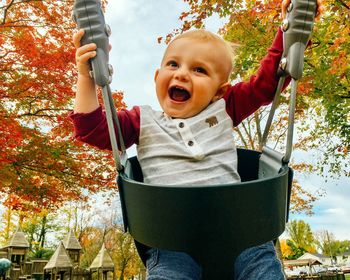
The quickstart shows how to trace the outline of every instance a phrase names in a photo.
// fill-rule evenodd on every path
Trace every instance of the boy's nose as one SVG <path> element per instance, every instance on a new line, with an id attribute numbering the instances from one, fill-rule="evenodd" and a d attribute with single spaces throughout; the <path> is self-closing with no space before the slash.
<path id="1" fill-rule="evenodd" d="M 177 69 L 174 75 L 175 79 L 182 80 L 180 81 L 184 81 L 188 80 L 189 76 L 188 68 L 187 70 L 185 67 L 181 67 Z"/>

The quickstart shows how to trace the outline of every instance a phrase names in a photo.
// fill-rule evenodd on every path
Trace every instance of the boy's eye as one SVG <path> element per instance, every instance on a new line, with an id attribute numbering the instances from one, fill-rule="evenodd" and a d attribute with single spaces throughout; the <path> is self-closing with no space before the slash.
<path id="1" fill-rule="evenodd" d="M 205 74 L 207 74 L 207 71 L 202 67 L 197 67 L 193 70 L 195 70 L 195 72 Z"/>
<path id="2" fill-rule="evenodd" d="M 169 61 L 169 63 L 168 61 L 166 65 L 172 67 L 178 67 L 178 64 L 174 61 Z"/>

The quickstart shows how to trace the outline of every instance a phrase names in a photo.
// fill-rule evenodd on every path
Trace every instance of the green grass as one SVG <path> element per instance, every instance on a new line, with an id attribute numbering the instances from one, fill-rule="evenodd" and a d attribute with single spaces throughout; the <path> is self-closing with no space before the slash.
<path id="1" fill-rule="evenodd" d="M 350 274 L 345 274 L 345 280 L 350 280 Z"/>

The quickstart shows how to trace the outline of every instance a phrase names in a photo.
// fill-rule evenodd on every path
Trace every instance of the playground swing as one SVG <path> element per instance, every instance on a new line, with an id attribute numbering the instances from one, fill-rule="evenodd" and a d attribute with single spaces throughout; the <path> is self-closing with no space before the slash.
<path id="1" fill-rule="evenodd" d="M 75 0 L 73 16 L 79 28 L 84 28 L 86 32 L 81 44 L 94 41 L 97 45 L 97 55 L 91 62 L 95 83 L 102 87 L 109 132 L 113 153 L 119 174 L 117 180 L 119 188 L 124 227 L 133 237 L 141 257 L 145 262 L 145 252 L 149 247 L 186 252 L 199 262 L 203 269 L 203 279 L 233 279 L 233 261 L 244 249 L 277 239 L 284 231 L 288 215 L 293 170 L 287 166 L 291 155 L 297 80 L 301 79 L 303 67 L 303 54 L 311 33 L 316 9 L 316 0 L 294 0 L 288 9 L 288 14 L 282 25 L 284 49 L 280 66 L 281 76 L 263 135 L 263 153 L 251 150 L 238 149 L 238 169 L 242 182 L 232 184 L 193 186 L 173 185 L 169 186 L 144 184 L 142 172 L 136 157 L 127 158 L 120 127 L 115 108 L 112 101 L 110 83 L 111 69 L 108 63 L 108 42 L 109 28 L 106 28 L 102 11 L 98 0 Z M 286 150 L 284 155 L 266 146 L 267 137 L 286 76 L 290 76 L 292 80 Z M 120 140 L 121 154 L 119 155 L 115 132 L 116 130 Z"/>

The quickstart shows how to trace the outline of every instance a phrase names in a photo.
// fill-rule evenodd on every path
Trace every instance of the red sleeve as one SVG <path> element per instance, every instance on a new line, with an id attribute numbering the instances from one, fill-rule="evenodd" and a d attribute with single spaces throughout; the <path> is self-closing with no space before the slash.
<path id="1" fill-rule="evenodd" d="M 74 125 L 74 135 L 76 139 L 102 149 L 107 149 L 111 150 L 111 146 L 105 112 L 103 112 L 101 106 L 91 113 L 73 113 L 69 116 Z M 136 106 L 129 110 L 124 110 L 118 111 L 118 119 L 120 123 L 124 141 L 127 148 L 136 143 L 138 143 L 140 128 L 140 108 Z M 117 140 L 118 138 L 118 133 L 116 132 Z"/>
<path id="2" fill-rule="evenodd" d="M 229 90 L 225 93 L 224 98 L 226 102 L 226 111 L 232 119 L 235 127 L 240 123 L 240 122 L 253 113 L 261 106 L 269 104 L 273 99 L 279 78 L 277 75 L 278 66 L 283 52 L 283 34 L 279 27 L 279 29 L 275 38 L 264 59 L 260 62 L 260 66 L 256 75 L 252 76 L 248 82 L 240 82 L 229 88 Z M 285 83 L 284 88 L 288 85 L 290 78 L 287 78 Z"/>

